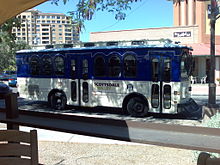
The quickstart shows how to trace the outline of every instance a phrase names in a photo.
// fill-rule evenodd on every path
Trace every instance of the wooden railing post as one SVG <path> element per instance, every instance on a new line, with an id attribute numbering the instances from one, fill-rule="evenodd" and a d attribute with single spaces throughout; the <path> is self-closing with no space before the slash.
<path id="1" fill-rule="evenodd" d="M 6 114 L 6 119 L 14 119 L 19 117 L 18 107 L 17 98 L 17 94 L 15 93 L 10 93 L 8 94 L 7 94 L 5 98 Z M 7 129 L 12 129 L 19 130 L 19 125 L 10 123 L 7 123 Z"/>

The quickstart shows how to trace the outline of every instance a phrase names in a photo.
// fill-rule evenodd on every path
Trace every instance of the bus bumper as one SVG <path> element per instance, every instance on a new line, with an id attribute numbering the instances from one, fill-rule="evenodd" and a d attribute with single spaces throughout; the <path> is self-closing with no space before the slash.
<path id="1" fill-rule="evenodd" d="M 190 97 L 189 101 L 185 102 L 187 103 L 178 104 L 178 113 L 181 117 L 191 119 L 197 119 L 197 120 L 202 118 L 202 106 L 200 106 L 191 98 Z"/>

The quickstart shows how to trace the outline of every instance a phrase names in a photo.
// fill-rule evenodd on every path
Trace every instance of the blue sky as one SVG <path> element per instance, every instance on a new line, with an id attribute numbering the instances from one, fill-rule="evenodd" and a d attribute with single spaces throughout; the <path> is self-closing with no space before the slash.
<path id="1" fill-rule="evenodd" d="M 98 11 L 96 13 L 91 21 L 85 21 L 85 28 L 80 35 L 80 40 L 85 42 L 89 41 L 89 32 L 108 31 L 117 30 L 138 29 L 143 28 L 166 27 L 171 27 L 173 24 L 173 16 L 172 1 L 162 0 L 143 0 L 136 3 L 131 4 L 131 10 L 126 11 L 127 16 L 125 20 L 119 21 L 115 20 L 114 16 L 115 15 L 111 13 Z M 76 7 L 77 0 L 69 0 L 66 5 L 63 4 L 63 0 L 60 0 L 59 5 L 57 6 L 49 1 L 42 4 L 34 8 L 43 12 L 50 13 L 63 13 L 68 15 L 68 11 L 74 11 Z"/>

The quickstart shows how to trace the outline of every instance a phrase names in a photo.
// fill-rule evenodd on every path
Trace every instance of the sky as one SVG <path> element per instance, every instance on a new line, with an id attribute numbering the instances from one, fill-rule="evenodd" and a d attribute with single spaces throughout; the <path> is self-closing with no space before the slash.
<path id="1" fill-rule="evenodd" d="M 126 10 L 126 19 L 121 21 L 117 21 L 114 14 L 112 13 L 97 11 L 94 16 L 92 20 L 88 21 L 85 21 L 85 29 L 83 29 L 80 35 L 80 40 L 84 42 L 89 42 L 89 35 L 91 32 L 108 31 L 118 30 L 139 29 L 147 28 L 168 27 L 172 27 L 173 23 L 173 14 L 172 1 L 162 0 L 141 0 L 140 2 L 136 2 L 131 4 L 131 10 Z M 59 0 L 58 6 L 53 4 L 49 1 L 35 7 L 37 9 L 45 13 L 63 13 L 67 15 L 69 11 L 75 11 L 78 0 L 68 0 L 66 5 L 63 4 L 63 0 Z"/>

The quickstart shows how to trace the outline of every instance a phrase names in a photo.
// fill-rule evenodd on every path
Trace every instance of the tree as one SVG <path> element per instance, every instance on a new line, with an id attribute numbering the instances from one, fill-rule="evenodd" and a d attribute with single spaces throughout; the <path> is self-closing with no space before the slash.
<path id="1" fill-rule="evenodd" d="M 92 19 L 95 12 L 98 11 L 107 11 L 113 13 L 114 13 L 116 21 L 117 20 L 123 20 L 126 18 L 126 14 L 125 11 L 131 9 L 130 4 L 135 2 L 142 1 L 140 0 L 79 0 L 76 6 L 77 7 L 76 11 L 70 11 L 69 14 L 71 15 L 75 22 L 78 27 L 78 30 L 81 31 L 84 26 L 84 21 L 86 20 L 90 20 Z M 52 3 L 57 4 L 59 0 L 52 0 Z M 64 4 L 67 4 L 65 3 L 69 0 L 63 0 Z"/>
<path id="2" fill-rule="evenodd" d="M 0 65 L 0 72 L 1 72 L 5 70 L 15 70 L 16 68 L 15 57 L 16 51 L 23 49 L 30 48 L 26 43 L 22 42 L 15 42 L 16 37 L 12 32 L 13 27 L 20 27 L 21 24 L 19 19 L 17 18 L 12 18 L 4 23 L 4 24 L 0 26 Z"/>

